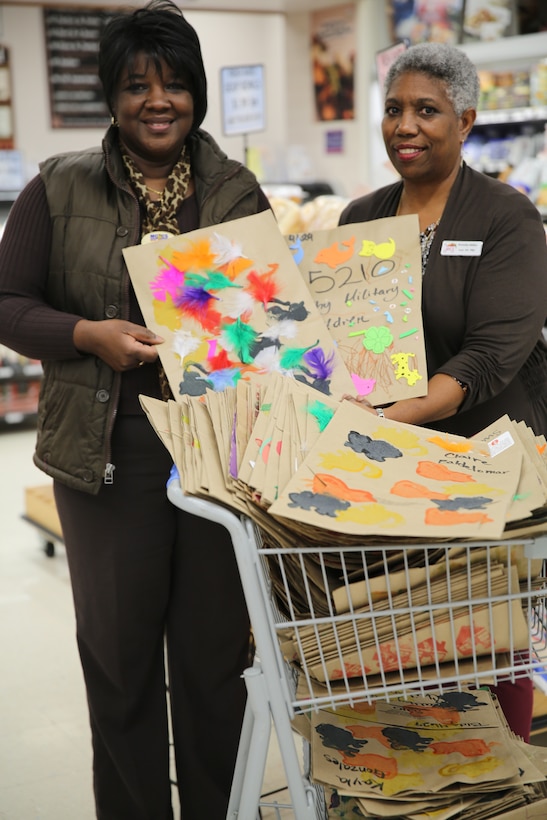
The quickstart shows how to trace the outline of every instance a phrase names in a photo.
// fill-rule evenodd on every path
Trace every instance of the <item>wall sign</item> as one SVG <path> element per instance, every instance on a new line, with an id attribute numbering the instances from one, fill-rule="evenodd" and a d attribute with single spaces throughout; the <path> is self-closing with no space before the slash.
<path id="1" fill-rule="evenodd" d="M 247 134 L 262 131 L 265 127 L 264 65 L 249 65 L 247 66 L 226 67 L 221 69 L 221 88 L 223 123 L 223 133 L 227 136 Z"/>
<path id="2" fill-rule="evenodd" d="M 93 8 L 76 9 L 64 7 L 53 8 L 49 7 L 43 9 L 52 128 L 81 127 L 106 127 L 110 117 L 98 76 L 98 64 L 97 59 L 100 36 L 105 25 L 116 12 Z"/>
<path id="3" fill-rule="evenodd" d="M 344 131 L 340 129 L 335 130 L 330 130 L 326 132 L 326 152 L 330 154 L 337 153 L 335 154 L 340 154 L 344 153 Z"/>

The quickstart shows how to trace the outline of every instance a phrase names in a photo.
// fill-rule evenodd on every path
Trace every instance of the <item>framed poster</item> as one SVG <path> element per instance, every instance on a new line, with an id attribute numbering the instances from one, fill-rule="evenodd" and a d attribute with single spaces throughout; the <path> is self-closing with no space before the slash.
<path id="1" fill-rule="evenodd" d="M 518 33 L 517 18 L 517 5 L 515 0 L 498 0 L 494 3 L 481 0 L 465 0 L 463 20 L 463 42 L 486 41 L 496 40 L 508 36 L 513 36 Z"/>
<path id="2" fill-rule="evenodd" d="M 310 17 L 311 34 L 310 41 L 310 56 L 316 116 L 317 121 L 353 120 L 355 116 L 354 88 L 356 53 L 356 8 L 354 3 L 327 9 L 311 12 Z"/>
<path id="3" fill-rule="evenodd" d="M 265 106 L 264 65 L 258 64 L 239 66 L 225 67 L 221 69 L 221 88 L 223 133 L 227 136 L 248 134 L 262 131 L 265 127 Z"/>
<path id="4" fill-rule="evenodd" d="M 462 42 L 462 23 L 464 0 L 388 0 L 386 7 L 390 25 L 392 41 L 407 39 L 411 45 L 422 42 L 444 42 L 454 44 Z"/>
<path id="5" fill-rule="evenodd" d="M 103 28 L 115 12 L 96 8 L 46 7 L 43 11 L 51 118 L 51 128 L 90 127 L 106 127 L 110 118 L 98 76 L 98 57 L 99 41 Z"/>

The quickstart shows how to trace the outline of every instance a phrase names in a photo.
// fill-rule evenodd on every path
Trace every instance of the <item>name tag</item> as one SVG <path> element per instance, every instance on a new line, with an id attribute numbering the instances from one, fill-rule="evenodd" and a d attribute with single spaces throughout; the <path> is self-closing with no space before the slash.
<path id="1" fill-rule="evenodd" d="M 466 241 L 444 240 L 441 247 L 441 256 L 468 256 L 470 257 L 479 256 L 482 254 L 483 241 Z"/>
<path id="2" fill-rule="evenodd" d="M 504 451 L 514 445 L 514 441 L 509 431 L 505 431 L 504 433 L 490 441 L 488 445 L 491 457 L 493 457 Z"/>
<path id="3" fill-rule="evenodd" d="M 164 240 L 172 238 L 174 234 L 167 231 L 157 231 L 149 233 L 142 235 L 141 244 L 148 244 L 155 241 Z"/>

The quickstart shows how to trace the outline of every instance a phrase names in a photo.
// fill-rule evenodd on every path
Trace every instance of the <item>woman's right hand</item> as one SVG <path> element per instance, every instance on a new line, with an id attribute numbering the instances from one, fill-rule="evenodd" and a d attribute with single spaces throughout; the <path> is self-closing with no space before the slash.
<path id="1" fill-rule="evenodd" d="M 164 339 L 145 327 L 124 320 L 116 319 L 93 321 L 82 319 L 75 325 L 73 337 L 75 346 L 81 353 L 95 355 L 111 367 L 114 371 L 121 372 L 135 368 L 142 364 L 155 361 L 158 356 L 156 346 L 164 342 Z"/>

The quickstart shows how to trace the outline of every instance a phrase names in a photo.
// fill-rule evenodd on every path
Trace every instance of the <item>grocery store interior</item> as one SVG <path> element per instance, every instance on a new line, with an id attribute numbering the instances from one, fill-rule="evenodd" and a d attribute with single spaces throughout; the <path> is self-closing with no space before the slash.
<path id="1" fill-rule="evenodd" d="M 334 227 L 342 208 L 351 199 L 395 180 L 395 174 L 385 155 L 380 133 L 381 108 L 378 75 L 382 55 L 400 40 L 444 39 L 458 44 L 478 67 L 482 84 L 479 116 L 463 151 L 468 164 L 507 182 L 531 198 L 547 223 L 547 7 L 545 2 L 457 2 L 401 3 L 376 0 L 190 0 L 179 4 L 199 34 L 209 83 L 209 106 L 204 125 L 228 154 L 252 167 L 269 196 L 284 234 Z M 0 820 L 90 820 L 95 816 L 91 780 L 91 748 L 85 694 L 74 636 L 74 619 L 67 565 L 48 478 L 33 465 L 36 414 L 42 366 L 0 346 L 0 644 L 3 657 L 0 684 Z M 91 105 L 76 116 L 74 105 L 51 58 L 52 37 L 46 15 L 69 10 L 81 14 L 143 4 L 126 0 L 55 0 L 46 4 L 27 0 L 0 3 L 0 234 L 19 191 L 36 174 L 40 162 L 52 154 L 99 144 L 104 132 L 104 114 Z M 350 21 L 352 48 L 346 51 L 354 84 L 350 107 L 322 111 L 313 78 L 313 36 L 319 26 Z M 262 83 L 260 119 L 248 133 L 228 121 L 223 90 L 224 70 L 242 66 L 258 67 Z M 274 733 L 271 740 L 262 792 L 283 803 L 287 786 Z M 547 698 L 538 682 L 534 712 L 534 742 L 546 746 Z M 290 810 L 262 809 L 262 820 L 294 816 Z M 396 23 L 397 6 L 414 7 L 414 13 Z"/>

